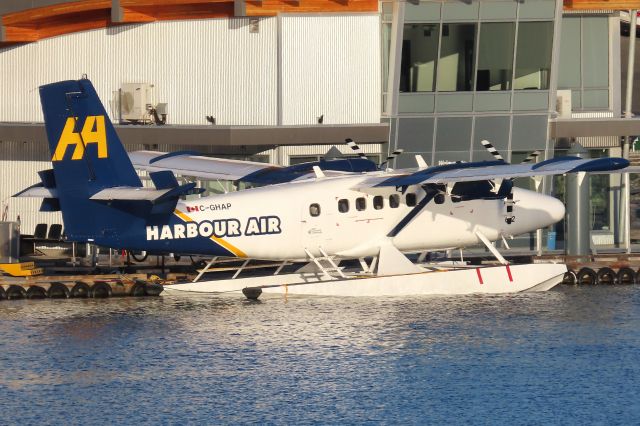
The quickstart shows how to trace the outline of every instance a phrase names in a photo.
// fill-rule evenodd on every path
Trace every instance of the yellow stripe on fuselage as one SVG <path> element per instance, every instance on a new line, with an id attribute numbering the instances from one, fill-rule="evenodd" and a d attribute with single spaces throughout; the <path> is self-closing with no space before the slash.
<path id="1" fill-rule="evenodd" d="M 226 241 L 213 235 L 209 238 L 213 241 L 238 257 L 246 258 L 247 256 L 243 251 Z M 195 222 L 194 220 L 184 213 L 176 209 L 175 208 L 174 214 L 182 220 L 186 222 Z"/>

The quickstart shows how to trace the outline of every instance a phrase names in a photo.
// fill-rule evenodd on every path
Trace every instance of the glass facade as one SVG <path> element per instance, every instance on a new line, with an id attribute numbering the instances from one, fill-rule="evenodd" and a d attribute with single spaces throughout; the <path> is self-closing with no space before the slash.
<path id="1" fill-rule="evenodd" d="M 560 51 L 560 58 L 558 82 L 558 89 L 568 89 L 572 91 L 572 111 L 581 111 L 611 109 L 610 98 L 610 32 L 608 16 L 573 16 L 569 15 L 563 17 Z"/>
<path id="2" fill-rule="evenodd" d="M 546 150 L 548 119 L 551 112 L 549 99 L 550 93 L 556 0 L 534 0 L 524 3 L 507 0 L 483 0 L 470 2 L 446 1 L 428 1 L 399 3 L 393 20 L 383 13 L 383 57 L 393 54 L 388 66 L 395 67 L 396 79 L 387 78 L 385 94 L 394 98 L 392 110 L 384 112 L 391 124 L 393 146 L 410 154 L 421 154 L 428 162 L 488 159 L 479 142 L 483 139 L 491 140 L 508 158 L 512 147 L 526 146 Z M 387 25 L 392 21 L 397 27 L 398 43 L 390 40 L 393 36 Z M 406 155 L 398 163 L 413 162 L 412 155 Z M 384 65 L 384 77 L 395 74 Z M 395 45 L 396 49 L 385 50 L 387 45 Z M 383 11 L 390 8 L 383 3 Z"/>

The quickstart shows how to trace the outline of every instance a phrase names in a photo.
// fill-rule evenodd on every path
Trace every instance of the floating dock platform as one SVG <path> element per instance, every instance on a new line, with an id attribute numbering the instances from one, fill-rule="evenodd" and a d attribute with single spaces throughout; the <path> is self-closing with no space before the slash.
<path id="1" fill-rule="evenodd" d="M 162 284 L 147 280 L 146 274 L 135 274 L 121 275 L 111 274 L 109 275 L 35 276 L 20 278 L 0 276 L 0 300 L 59 298 L 60 299 L 73 298 L 94 298 L 127 297 L 159 296 L 163 289 Z"/>

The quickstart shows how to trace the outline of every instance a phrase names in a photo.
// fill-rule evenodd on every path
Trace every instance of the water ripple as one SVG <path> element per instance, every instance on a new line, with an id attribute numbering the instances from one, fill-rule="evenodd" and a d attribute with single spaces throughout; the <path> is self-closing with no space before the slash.
<path id="1" fill-rule="evenodd" d="M 0 416 L 1 423 L 80 424 L 143 423 L 147 424 L 316 423 L 470 423 L 474 424 L 589 423 L 634 423 L 640 416 L 635 394 L 640 384 L 640 287 L 561 288 L 547 293 L 488 296 L 347 299 L 316 297 L 267 298 L 255 304 L 234 296 L 191 295 L 141 299 L 13 301 L 0 303 L 0 391 L 3 407 Z"/>

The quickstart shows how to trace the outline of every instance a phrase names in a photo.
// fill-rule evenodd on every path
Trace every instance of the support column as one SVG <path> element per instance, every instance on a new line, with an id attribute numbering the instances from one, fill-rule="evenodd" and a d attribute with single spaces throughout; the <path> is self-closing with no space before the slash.
<path id="1" fill-rule="evenodd" d="M 636 28 L 637 24 L 637 10 L 633 9 L 629 11 L 629 42 L 627 72 L 627 81 L 624 118 L 632 118 L 633 79 L 635 60 Z M 628 172 L 622 176 L 621 200 L 620 205 L 620 228 L 619 233 L 622 244 L 627 253 L 630 253 L 630 178 Z M 623 140 L 622 153 L 623 158 L 629 160 L 630 142 L 630 136 L 625 136 Z"/>
<path id="2" fill-rule="evenodd" d="M 590 245 L 589 200 L 589 181 L 585 172 L 566 174 L 567 231 L 567 255 L 574 256 L 585 256 L 590 254 Z M 589 152 L 583 147 L 579 143 L 575 143 L 566 155 L 584 158 L 589 158 Z"/>

